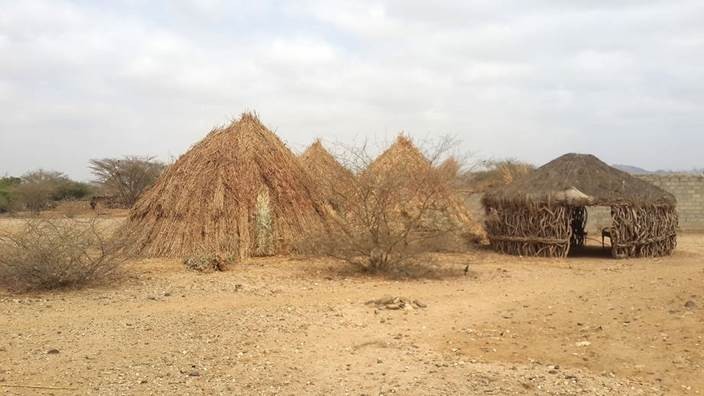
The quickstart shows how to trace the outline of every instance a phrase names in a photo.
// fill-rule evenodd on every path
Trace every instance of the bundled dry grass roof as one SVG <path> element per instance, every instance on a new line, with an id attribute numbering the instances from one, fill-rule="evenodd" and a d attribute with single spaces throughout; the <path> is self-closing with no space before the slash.
<path id="1" fill-rule="evenodd" d="M 458 176 L 460 172 L 461 168 L 460 162 L 454 157 L 451 156 L 444 160 L 439 166 L 440 168 L 449 173 L 455 176 Z"/>
<path id="2" fill-rule="evenodd" d="M 413 143 L 407 136 L 400 134 L 394 143 L 375 159 L 368 167 L 368 172 L 386 172 L 391 170 L 398 171 L 412 175 L 414 170 L 431 166 L 430 162 L 425 156 Z"/>
<path id="3" fill-rule="evenodd" d="M 375 159 L 366 170 L 369 174 L 390 174 L 398 178 L 403 178 L 412 181 L 420 175 L 428 174 L 427 170 L 433 167 L 432 163 L 415 145 L 408 137 L 400 134 L 392 145 Z M 446 220 L 450 220 L 459 224 L 467 236 L 475 241 L 483 239 L 484 231 L 480 224 L 474 221 L 470 213 L 459 196 L 455 195 L 452 183 L 460 166 L 454 158 L 435 168 L 440 172 L 447 172 L 447 189 L 443 199 L 447 202 Z"/>
<path id="4" fill-rule="evenodd" d="M 485 193 L 494 189 L 511 184 L 529 175 L 534 171 L 534 167 L 530 164 L 519 161 L 508 159 L 509 160 L 489 161 L 485 161 L 484 165 L 485 169 L 467 173 L 462 176 L 465 191 L 473 193 Z"/>
<path id="5" fill-rule="evenodd" d="M 354 176 L 352 172 L 337 161 L 333 155 L 328 152 L 318 139 L 299 156 L 301 162 L 321 193 L 326 199 L 330 203 L 336 208 L 343 204 L 341 200 L 346 195 L 345 192 L 349 190 L 354 180 Z"/>
<path id="6" fill-rule="evenodd" d="M 582 204 L 599 205 L 674 206 L 676 201 L 673 195 L 652 184 L 610 166 L 603 162 L 593 155 L 568 153 L 542 166 L 528 176 L 506 186 L 489 192 L 485 197 L 486 202 L 531 200 L 536 202 L 553 200 L 563 198 L 569 199 L 571 195 L 577 199 L 577 191 L 584 195 Z"/>
<path id="7" fill-rule="evenodd" d="M 308 232 L 319 232 L 324 222 L 324 215 L 313 182 L 296 157 L 275 134 L 265 127 L 254 114 L 244 113 L 240 119 L 223 128 L 216 128 L 175 162 L 141 198 L 132 208 L 126 227 L 133 251 L 144 256 L 158 256 L 181 257 L 202 253 L 231 255 L 240 258 L 285 252 L 291 244 Z"/>

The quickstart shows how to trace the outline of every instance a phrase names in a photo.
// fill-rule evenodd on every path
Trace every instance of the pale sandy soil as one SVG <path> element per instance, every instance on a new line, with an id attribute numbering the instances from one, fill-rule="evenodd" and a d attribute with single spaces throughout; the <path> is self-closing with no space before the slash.
<path id="1" fill-rule="evenodd" d="M 661 259 L 616 260 L 594 257 L 553 260 L 518 258 L 480 251 L 469 254 L 442 256 L 442 261 L 453 273 L 444 279 L 397 281 L 354 275 L 343 265 L 325 259 L 258 258 L 225 272 L 204 275 L 186 272 L 178 260 L 148 260 L 128 263 L 126 278 L 115 284 L 74 291 L 13 295 L 0 289 L 0 394 L 293 394 L 561 394 L 636 394 L 704 394 L 704 235 L 682 235 L 675 256 Z M 388 310 L 364 303 L 388 295 L 420 300 L 427 308 Z M 66 389 L 21 388 L 15 386 L 42 386 Z M 468 277 L 461 269 L 470 264 Z"/>

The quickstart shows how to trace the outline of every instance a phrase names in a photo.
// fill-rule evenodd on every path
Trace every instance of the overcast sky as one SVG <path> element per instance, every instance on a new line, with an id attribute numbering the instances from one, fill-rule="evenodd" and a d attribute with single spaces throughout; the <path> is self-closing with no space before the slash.
<path id="1" fill-rule="evenodd" d="M 183 0 L 66 1 L 0 0 L 0 174 L 18 175 L 35 168 L 61 170 L 81 180 L 91 179 L 86 165 L 90 158 L 150 153 L 164 159 L 181 154 L 216 125 L 224 123 L 246 110 L 257 110 L 261 119 L 295 150 L 301 150 L 317 136 L 331 142 L 387 141 L 402 129 L 416 138 L 450 134 L 462 139 L 462 149 L 486 158 L 519 158 L 539 165 L 565 152 L 591 152 L 610 163 L 632 164 L 650 169 L 686 169 L 704 166 L 704 0 L 438 1 L 253 1 Z"/>

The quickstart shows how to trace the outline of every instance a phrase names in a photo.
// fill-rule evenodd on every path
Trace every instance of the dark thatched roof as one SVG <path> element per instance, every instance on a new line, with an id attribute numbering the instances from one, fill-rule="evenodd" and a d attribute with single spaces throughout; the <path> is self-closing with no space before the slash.
<path id="1" fill-rule="evenodd" d="M 568 153 L 542 166 L 526 177 L 504 187 L 488 192 L 483 199 L 486 206 L 500 203 L 537 202 L 567 203 L 579 205 L 600 205 L 609 206 L 622 205 L 645 206 L 651 205 L 660 206 L 674 206 L 677 202 L 673 195 L 654 185 L 608 165 L 592 155 Z"/>

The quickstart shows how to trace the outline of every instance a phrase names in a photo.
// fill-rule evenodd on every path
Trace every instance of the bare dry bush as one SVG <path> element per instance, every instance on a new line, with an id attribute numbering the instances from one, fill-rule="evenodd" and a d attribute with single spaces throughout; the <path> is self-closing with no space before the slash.
<path id="1" fill-rule="evenodd" d="M 410 276 L 426 276 L 432 260 L 427 253 L 443 250 L 461 250 L 469 246 L 475 239 L 470 226 L 471 221 L 465 209 L 455 197 L 455 180 L 457 167 L 435 166 L 450 147 L 447 139 L 435 146 L 430 156 L 425 156 L 407 139 L 401 137 L 392 147 L 376 159 L 372 161 L 365 148 L 351 149 L 345 161 L 355 174 L 354 180 L 341 191 L 339 186 L 332 180 L 328 189 L 346 204 L 332 214 L 333 223 L 325 234 L 316 236 L 308 240 L 302 250 L 345 260 L 364 272 Z"/>
<path id="2" fill-rule="evenodd" d="M 0 235 L 0 285 L 15 290 L 44 290 L 82 286 L 87 284 L 104 280 L 115 274 L 125 260 L 118 254 L 119 248 L 114 242 L 103 237 L 94 220 L 83 221 L 64 219 L 60 220 L 33 219 L 27 220 L 21 231 Z"/>
<path id="3" fill-rule="evenodd" d="M 157 179 L 165 168 L 165 164 L 150 156 L 126 156 L 120 159 L 114 158 L 94 159 L 90 160 L 90 169 L 96 178 L 96 182 L 101 185 L 105 192 L 115 197 L 120 203 L 126 207 L 131 207 L 138 200 L 142 193 L 148 189 Z"/>

